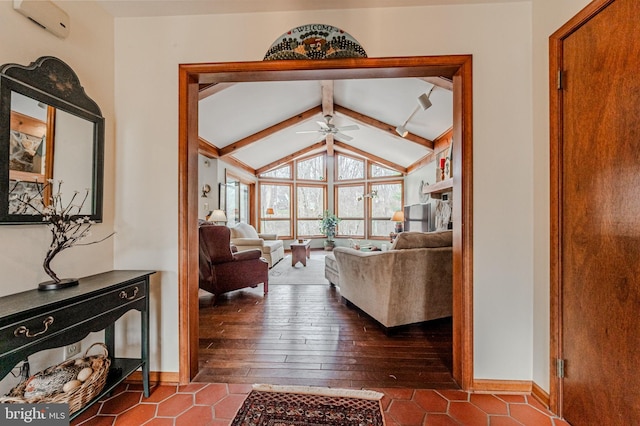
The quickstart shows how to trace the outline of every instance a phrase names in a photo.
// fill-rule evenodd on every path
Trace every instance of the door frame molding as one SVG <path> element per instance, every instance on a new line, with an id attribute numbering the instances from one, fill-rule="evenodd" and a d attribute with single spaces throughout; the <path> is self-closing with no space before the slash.
<path id="1" fill-rule="evenodd" d="M 563 215 L 561 199 L 563 199 L 562 186 L 562 151 L 563 97 L 562 90 L 558 90 L 558 72 L 563 69 L 563 46 L 565 39 L 611 4 L 615 0 L 594 0 L 549 37 L 549 103 L 550 115 L 550 347 L 549 362 L 550 384 L 549 398 L 551 411 L 562 417 L 562 379 L 558 377 L 556 360 L 563 359 L 562 310 L 562 262 L 561 249 L 563 242 L 561 238 L 561 226 Z"/>
<path id="2" fill-rule="evenodd" d="M 454 161 L 453 206 L 452 217 L 454 225 L 453 234 L 453 377 L 463 389 L 471 389 L 473 385 L 473 141 L 472 55 L 449 55 L 412 57 L 242 62 L 191 64 L 179 64 L 179 164 L 178 223 L 179 351 L 179 376 L 181 385 L 188 383 L 198 372 L 198 232 L 197 226 L 198 208 L 198 95 L 199 85 L 223 82 L 350 79 L 357 78 L 448 77 L 453 81 L 453 123 L 454 135 L 453 158 L 460 161 Z"/>

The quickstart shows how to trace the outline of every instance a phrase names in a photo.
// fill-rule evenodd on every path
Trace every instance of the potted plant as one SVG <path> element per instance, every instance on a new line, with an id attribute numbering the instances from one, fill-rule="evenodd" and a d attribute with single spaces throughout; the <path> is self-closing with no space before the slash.
<path id="1" fill-rule="evenodd" d="M 342 220 L 328 210 L 325 210 L 320 218 L 320 232 L 327 237 L 324 246 L 325 250 L 330 251 L 335 247 L 335 243 L 334 239 L 336 232 L 336 228 L 337 224 Z"/>

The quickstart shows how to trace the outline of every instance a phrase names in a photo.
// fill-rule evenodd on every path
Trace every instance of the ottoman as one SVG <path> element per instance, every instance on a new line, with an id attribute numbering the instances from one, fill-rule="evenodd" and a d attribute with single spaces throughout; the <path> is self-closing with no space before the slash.
<path id="1" fill-rule="evenodd" d="M 337 262 L 333 253 L 330 253 L 325 256 L 325 277 L 331 285 L 335 286 L 339 286 L 339 274 L 338 269 Z"/>

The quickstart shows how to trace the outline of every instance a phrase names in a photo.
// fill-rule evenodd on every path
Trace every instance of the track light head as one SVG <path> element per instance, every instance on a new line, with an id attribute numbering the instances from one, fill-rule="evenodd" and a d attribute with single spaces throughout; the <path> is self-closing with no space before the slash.
<path id="1" fill-rule="evenodd" d="M 419 104 L 423 110 L 425 110 L 432 106 L 432 104 L 430 100 L 428 95 L 426 93 L 422 93 L 417 99 Z"/>
<path id="2" fill-rule="evenodd" d="M 397 134 L 404 138 L 405 137 L 407 136 L 408 132 L 408 131 L 403 125 L 396 127 L 395 131 L 396 129 Z"/>

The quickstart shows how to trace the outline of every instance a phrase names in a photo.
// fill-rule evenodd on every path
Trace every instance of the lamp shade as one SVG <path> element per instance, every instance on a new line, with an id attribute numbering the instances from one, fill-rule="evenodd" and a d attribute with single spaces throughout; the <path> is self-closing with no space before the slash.
<path id="1" fill-rule="evenodd" d="M 269 215 L 273 215 L 274 213 L 274 209 L 272 208 L 267 208 L 266 210 L 266 214 Z"/>
<path id="2" fill-rule="evenodd" d="M 209 221 L 214 222 L 227 222 L 227 218 L 225 212 L 221 210 L 217 209 L 218 210 L 213 210 L 213 211 L 208 219 Z"/>
<path id="3" fill-rule="evenodd" d="M 396 210 L 391 218 L 391 221 L 400 222 L 404 222 L 404 213 L 402 210 L 398 210 L 397 212 Z"/>

